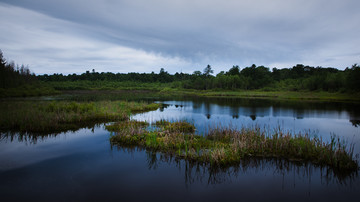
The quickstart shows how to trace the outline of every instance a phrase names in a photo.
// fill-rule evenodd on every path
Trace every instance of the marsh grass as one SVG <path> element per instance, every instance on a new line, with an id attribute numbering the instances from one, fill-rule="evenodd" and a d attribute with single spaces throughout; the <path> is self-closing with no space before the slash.
<path id="1" fill-rule="evenodd" d="M 0 98 L 17 97 L 27 97 L 38 96 L 53 95 L 60 94 L 61 92 L 54 89 L 50 86 L 46 84 L 42 83 L 36 83 L 34 84 L 28 85 L 24 85 L 12 88 L 8 88 L 4 89 L 5 88 L 0 88 Z"/>
<path id="2" fill-rule="evenodd" d="M 239 130 L 228 128 L 217 128 L 209 130 L 204 136 L 196 135 L 193 130 L 180 130 L 174 129 L 178 126 L 183 125 L 193 125 L 184 121 L 171 123 L 164 120 L 155 123 L 157 130 L 147 130 L 148 124 L 143 122 L 135 122 L 131 124 L 122 123 L 120 127 L 107 126 L 107 128 L 117 132 L 109 139 L 113 145 L 128 146 L 138 146 L 153 151 L 157 151 L 173 155 L 180 158 L 201 163 L 209 163 L 213 165 L 225 166 L 230 165 L 237 164 L 243 159 L 251 157 L 285 159 L 294 162 L 309 162 L 321 166 L 327 166 L 338 172 L 357 172 L 358 168 L 358 162 L 357 157 L 353 155 L 354 145 L 352 144 L 348 145 L 339 138 L 332 136 L 331 142 L 324 142 L 321 138 L 311 137 L 307 134 L 293 134 L 280 130 L 276 130 L 271 133 L 257 127 L 249 128 L 243 128 Z M 192 128 L 187 126 L 183 128 Z"/>
<path id="3" fill-rule="evenodd" d="M 121 121 L 128 120 L 131 113 L 157 109 L 161 105 L 157 104 L 150 104 L 143 102 L 110 101 L 87 102 L 47 101 L 4 101 L 0 103 L 0 109 L 1 113 L 0 118 L 0 131 L 4 132 L 9 131 L 13 131 L 25 133 L 52 133 L 62 131 L 77 129 L 82 126 L 91 124 L 115 121 Z"/>
<path id="4" fill-rule="evenodd" d="M 154 124 L 154 125 L 161 128 L 163 130 L 165 130 L 171 132 L 176 132 L 191 133 L 195 132 L 195 127 L 193 124 L 189 123 L 184 120 L 182 120 L 174 122 L 170 122 L 166 120 L 162 119 L 163 120 L 157 121 Z"/>

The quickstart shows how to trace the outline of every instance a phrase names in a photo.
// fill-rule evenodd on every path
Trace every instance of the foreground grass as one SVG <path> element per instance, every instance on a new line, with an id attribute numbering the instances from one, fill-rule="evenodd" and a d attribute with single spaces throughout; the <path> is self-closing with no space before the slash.
<path id="1" fill-rule="evenodd" d="M 252 157 L 279 158 L 299 162 L 310 162 L 317 165 L 330 167 L 337 172 L 357 172 L 358 168 L 358 163 L 353 153 L 354 145 L 350 145 L 350 148 L 340 139 L 333 137 L 329 143 L 323 142 L 321 138 L 310 138 L 308 134 L 300 135 L 302 134 L 294 135 L 278 130 L 271 135 L 257 128 L 244 128 L 240 130 L 235 130 L 227 128 L 219 128 L 211 130 L 204 136 L 194 135 L 195 128 L 192 124 L 182 121 L 171 123 L 167 121 L 161 121 L 153 124 L 157 128 L 150 128 L 146 122 L 128 121 L 107 126 L 107 129 L 116 133 L 110 138 L 111 144 L 122 146 L 136 146 L 148 149 L 154 151 L 158 151 L 184 159 L 201 163 L 208 163 L 223 166 L 239 163 L 243 158 Z"/>
<path id="2" fill-rule="evenodd" d="M 4 101 L 0 103 L 0 131 L 13 131 L 31 133 L 51 133 L 69 130 L 75 130 L 86 125 L 104 122 L 128 120 L 131 113 L 153 110 L 157 109 L 160 105 L 154 103 L 150 104 L 143 102 L 110 101 L 88 102 L 83 103 L 79 102 L 53 101 L 41 101 L 37 102 L 33 101 Z"/>

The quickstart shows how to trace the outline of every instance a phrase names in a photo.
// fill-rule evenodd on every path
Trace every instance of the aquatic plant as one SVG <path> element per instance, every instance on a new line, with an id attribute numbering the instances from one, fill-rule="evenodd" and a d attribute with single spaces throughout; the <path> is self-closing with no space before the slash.
<path id="1" fill-rule="evenodd" d="M 317 165 L 324 166 L 328 166 L 337 171 L 346 172 L 357 172 L 358 168 L 358 159 L 353 155 L 354 144 L 349 146 L 339 138 L 332 137 L 331 142 L 324 142 L 321 138 L 315 137 L 310 137 L 309 134 L 292 134 L 288 132 L 280 130 L 276 130 L 272 133 L 261 129 L 257 127 L 249 128 L 243 128 L 239 130 L 230 128 L 215 128 L 210 130 L 203 137 L 194 133 L 195 129 L 189 130 L 180 130 L 181 126 L 186 129 L 193 125 L 185 121 L 171 122 L 162 120 L 155 123 L 157 130 L 147 130 L 147 124 L 139 122 L 130 123 L 132 122 L 117 123 L 122 127 L 108 126 L 107 128 L 117 132 L 109 139 L 113 145 L 128 146 L 128 145 L 141 147 L 153 151 L 158 151 L 176 156 L 175 157 L 203 163 L 208 163 L 221 166 L 230 165 L 238 163 L 245 158 L 253 157 L 285 159 L 295 162 L 310 162 Z"/>

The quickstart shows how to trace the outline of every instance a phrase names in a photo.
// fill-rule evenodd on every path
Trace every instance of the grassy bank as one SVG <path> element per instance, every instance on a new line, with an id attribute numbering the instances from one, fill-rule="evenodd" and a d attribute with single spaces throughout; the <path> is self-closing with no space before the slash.
<path id="1" fill-rule="evenodd" d="M 203 136 L 194 134 L 195 128 L 192 124 L 183 121 L 172 123 L 165 121 L 156 122 L 152 125 L 156 127 L 149 130 L 147 122 L 127 121 L 107 126 L 107 129 L 115 133 L 110 140 L 113 145 L 126 146 L 136 146 L 148 149 L 154 151 L 158 151 L 184 159 L 201 163 L 209 163 L 213 165 L 227 166 L 238 163 L 244 158 L 251 157 L 279 158 L 299 162 L 310 162 L 317 165 L 331 167 L 333 170 L 341 172 L 357 172 L 358 168 L 358 163 L 353 153 L 354 145 L 347 145 L 338 138 L 333 137 L 330 143 L 323 142 L 321 138 L 310 138 L 308 134 L 301 134 L 295 135 L 279 130 L 275 131 L 271 134 L 267 131 L 262 131 L 258 128 L 244 128 L 240 130 L 235 130 L 228 128 L 219 128 L 211 130 Z"/>
<path id="2" fill-rule="evenodd" d="M 304 100 L 338 101 L 353 101 L 360 102 L 360 92 L 353 89 L 327 89 L 329 90 L 317 89 L 312 90 L 305 88 L 294 88 L 266 87 L 249 90 L 238 88 L 231 89 L 217 88 L 201 88 L 206 90 L 198 90 L 190 88 L 185 88 L 177 82 L 162 83 L 160 82 L 148 82 L 126 81 L 118 81 L 96 80 L 92 81 L 86 80 L 77 80 L 73 81 L 54 81 L 42 82 L 45 86 L 45 84 L 53 89 L 61 91 L 84 90 L 104 90 L 121 91 L 125 90 L 132 91 L 142 91 L 147 90 L 160 92 L 163 94 L 170 94 L 190 96 L 223 97 L 259 98 L 285 99 Z"/>
<path id="3" fill-rule="evenodd" d="M 336 92 L 314 91 L 264 91 L 260 90 L 252 91 L 235 91 L 213 90 L 192 90 L 176 89 L 166 88 L 160 91 L 160 92 L 164 94 L 171 94 L 192 96 L 213 97 L 221 97 L 244 98 L 261 98 L 278 99 L 301 100 L 308 100 L 329 101 L 349 101 L 360 102 L 360 93 L 344 93 Z"/>
<path id="4" fill-rule="evenodd" d="M 144 89 L 129 88 L 109 90 L 101 89 L 103 90 L 78 90 L 62 91 L 67 93 L 84 91 L 89 93 L 94 92 L 112 92 L 113 94 L 125 92 L 133 94 L 137 94 L 145 92 L 150 92 L 161 97 L 178 96 L 186 96 L 209 97 L 217 97 L 240 98 L 255 98 L 274 99 L 293 100 L 328 101 L 341 101 L 360 102 L 360 93 L 346 93 L 336 92 L 314 91 L 267 91 L 257 90 L 252 91 L 236 90 L 232 91 L 216 90 L 194 90 L 162 87 L 160 88 L 142 88 Z"/>
<path id="5" fill-rule="evenodd" d="M 165 83 L 153 82 L 145 82 L 123 81 L 104 81 L 98 80 L 94 81 L 84 80 L 79 80 L 75 81 L 61 81 L 43 82 L 45 83 L 53 88 L 57 90 L 112 90 L 160 90 L 169 85 Z"/>
<path id="6" fill-rule="evenodd" d="M 169 84 L 155 83 L 118 82 L 104 82 L 98 81 L 94 82 L 86 81 L 76 81 L 72 82 L 44 82 L 40 85 L 28 85 L 15 88 L 5 89 L 0 89 L 0 98 L 13 97 L 26 97 L 35 96 L 52 95 L 64 93 L 79 92 L 98 92 L 113 92 L 113 93 L 126 91 L 132 93 L 151 91 L 162 96 L 170 96 L 174 95 L 179 96 L 190 96 L 213 97 L 251 98 L 278 99 L 301 100 L 337 101 L 345 101 L 360 102 L 360 92 L 355 92 L 351 93 L 341 92 L 313 91 L 289 91 L 281 90 L 269 91 L 265 89 L 253 90 L 225 90 L 221 89 L 203 90 L 186 89 L 173 87 Z"/>
<path id="7" fill-rule="evenodd" d="M 60 94 L 61 92 L 56 90 L 51 87 L 47 85 L 38 84 L 35 84 L 31 85 L 26 85 L 10 88 L 5 88 L 7 89 L 1 88 L 0 89 L 0 98 L 15 97 L 25 97 L 38 96 L 51 95 Z"/>
<path id="8" fill-rule="evenodd" d="M 85 125 L 103 122 L 128 120 L 130 113 L 153 110 L 157 109 L 160 105 L 154 103 L 150 104 L 143 102 L 110 101 L 88 102 L 77 102 L 55 101 L 36 101 L 4 101 L 0 103 L 0 131 L 12 131 L 32 133 L 51 133 L 69 130 L 75 130 Z"/>

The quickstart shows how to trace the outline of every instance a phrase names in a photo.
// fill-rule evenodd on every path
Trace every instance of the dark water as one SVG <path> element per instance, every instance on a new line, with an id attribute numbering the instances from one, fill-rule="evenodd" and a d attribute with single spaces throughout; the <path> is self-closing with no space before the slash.
<path id="1" fill-rule="evenodd" d="M 158 153 L 153 153 L 135 148 L 124 148 L 112 147 L 109 142 L 110 135 L 101 124 L 92 128 L 85 128 L 78 131 L 47 136 L 34 140 L 30 136 L 2 135 L 0 142 L 0 201 L 106 201 L 110 200 L 135 201 L 182 201 L 186 200 L 199 201 L 271 201 L 358 201 L 360 196 L 360 179 L 358 175 L 342 175 L 325 168 L 316 167 L 310 164 L 296 164 L 279 160 L 245 159 L 239 165 L 228 168 L 212 168 L 206 165 L 198 165 L 169 157 Z M 186 99 L 181 101 L 160 101 L 168 104 L 166 108 L 152 112 L 136 115 L 131 118 L 151 121 L 163 118 L 192 120 L 198 129 L 198 133 L 203 133 L 210 127 L 230 124 L 234 127 L 247 126 L 256 124 L 271 127 L 278 124 L 285 129 L 294 131 L 311 130 L 316 131 L 316 135 L 328 138 L 332 132 L 356 142 L 356 150 L 359 151 L 359 128 L 356 122 L 360 117 L 359 105 L 342 103 L 288 102 L 264 100 L 214 99 Z"/>

